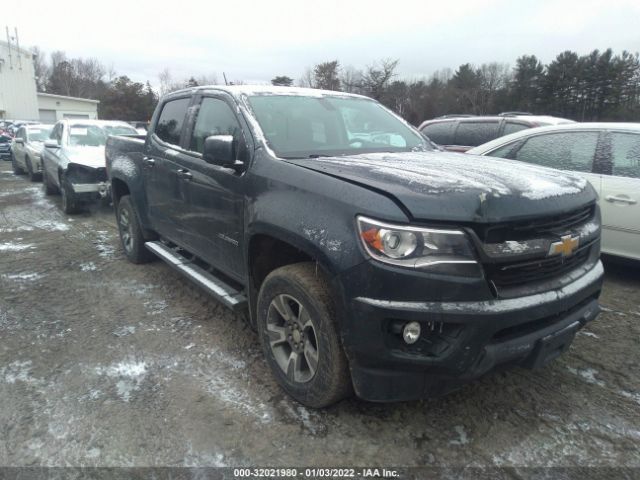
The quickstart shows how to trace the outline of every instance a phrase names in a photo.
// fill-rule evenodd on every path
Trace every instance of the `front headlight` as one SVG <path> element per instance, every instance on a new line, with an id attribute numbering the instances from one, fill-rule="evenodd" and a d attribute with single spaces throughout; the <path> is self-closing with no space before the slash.
<path id="1" fill-rule="evenodd" d="M 360 238 L 366 251 L 375 259 L 388 264 L 416 269 L 425 269 L 442 273 L 464 275 L 478 275 L 480 271 L 472 246 L 464 232 L 460 230 L 433 229 L 385 223 L 358 215 L 357 221 Z"/>

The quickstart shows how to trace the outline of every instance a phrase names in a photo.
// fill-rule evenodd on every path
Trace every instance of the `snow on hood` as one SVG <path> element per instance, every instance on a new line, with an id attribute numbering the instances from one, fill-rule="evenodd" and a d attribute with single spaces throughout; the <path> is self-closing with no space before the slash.
<path id="1" fill-rule="evenodd" d="M 75 146 L 65 148 L 65 154 L 69 162 L 87 166 L 94 168 L 106 167 L 105 154 L 105 146 Z"/>
<path id="2" fill-rule="evenodd" d="M 595 193 L 585 179 L 568 173 L 515 161 L 461 154 L 438 152 L 402 152 L 398 153 L 378 153 L 339 157 L 287 160 L 300 166 L 363 185 L 388 194 L 399 200 L 411 213 L 414 218 L 429 219 L 477 221 L 497 221 L 509 218 L 522 218 L 533 215 L 551 215 L 595 201 Z"/>

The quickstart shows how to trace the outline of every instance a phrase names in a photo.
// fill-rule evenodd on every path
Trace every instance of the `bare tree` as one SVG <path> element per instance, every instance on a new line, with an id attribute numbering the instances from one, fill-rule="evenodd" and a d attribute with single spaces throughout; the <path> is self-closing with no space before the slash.
<path id="1" fill-rule="evenodd" d="M 385 59 L 367 67 L 362 77 L 362 86 L 364 93 L 378 100 L 381 100 L 389 83 L 395 75 L 396 77 L 395 70 L 400 60 Z"/>

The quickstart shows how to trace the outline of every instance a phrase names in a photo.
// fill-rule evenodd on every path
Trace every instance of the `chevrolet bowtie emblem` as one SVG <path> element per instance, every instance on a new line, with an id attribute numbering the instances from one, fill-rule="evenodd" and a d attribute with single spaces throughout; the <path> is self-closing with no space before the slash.
<path id="1" fill-rule="evenodd" d="M 552 243 L 549 251 L 548 256 L 561 255 L 564 257 L 568 257 L 572 255 L 578 247 L 580 242 L 579 237 L 573 237 L 570 235 L 565 235 L 567 236 L 562 236 L 560 241 Z"/>

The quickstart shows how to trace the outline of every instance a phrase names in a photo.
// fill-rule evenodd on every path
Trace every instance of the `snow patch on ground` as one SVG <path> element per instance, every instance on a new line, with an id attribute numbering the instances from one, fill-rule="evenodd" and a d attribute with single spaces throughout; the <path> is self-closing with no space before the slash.
<path id="1" fill-rule="evenodd" d="M 0 233 L 13 233 L 18 232 L 33 231 L 35 227 L 20 225 L 22 226 L 12 227 L 4 227 L 0 228 Z"/>
<path id="2" fill-rule="evenodd" d="M 119 379 L 116 384 L 116 389 L 119 397 L 125 402 L 129 402 L 132 393 L 138 390 L 147 373 L 148 367 L 145 362 L 120 362 L 107 367 L 97 367 L 95 370 L 97 374 Z"/>
<path id="3" fill-rule="evenodd" d="M 21 244 L 10 242 L 3 242 L 5 243 L 0 243 L 0 251 L 4 251 L 15 252 L 22 251 L 28 249 L 33 248 L 33 244 Z"/>
<path id="4" fill-rule="evenodd" d="M 458 426 L 454 426 L 454 430 L 456 433 L 458 437 L 455 439 L 450 441 L 449 444 L 454 445 L 465 445 L 469 443 L 469 439 L 467 434 L 463 426 L 461 425 L 456 425 Z"/>
<path id="5" fill-rule="evenodd" d="M 112 332 L 113 334 L 114 335 L 118 337 L 127 336 L 135 333 L 137 327 L 133 326 L 123 326 L 118 328 Z"/>
<path id="6" fill-rule="evenodd" d="M 598 371 L 594 369 L 590 368 L 583 368 L 585 369 L 577 368 L 567 367 L 567 370 L 573 374 L 582 378 L 588 383 L 604 387 L 606 383 L 596 378 Z"/>
<path id="7" fill-rule="evenodd" d="M 618 393 L 624 397 L 629 399 L 640 405 L 640 393 L 636 393 L 623 390 L 620 390 Z"/>
<path id="8" fill-rule="evenodd" d="M 97 268 L 94 262 L 86 262 L 88 263 L 84 263 L 80 264 L 80 270 L 84 272 L 93 271 L 97 270 Z"/>
<path id="9" fill-rule="evenodd" d="M 100 256 L 104 258 L 113 258 L 115 251 L 115 247 L 110 243 L 111 237 L 107 231 L 96 231 L 96 239 L 94 242 Z"/>
<path id="10" fill-rule="evenodd" d="M 2 277 L 8 280 L 12 280 L 20 282 L 29 282 L 36 281 L 44 277 L 44 275 L 37 273 L 21 273 L 19 274 L 3 274 Z"/>
<path id="11" fill-rule="evenodd" d="M 0 378 L 5 383 L 10 384 L 14 384 L 19 381 L 29 383 L 32 381 L 31 376 L 32 362 L 29 360 L 25 361 L 15 361 L 0 369 Z"/>
<path id="12" fill-rule="evenodd" d="M 32 223 L 33 227 L 44 230 L 49 231 L 67 231 L 71 228 L 68 224 L 61 222 L 53 220 L 37 220 Z"/>
<path id="13" fill-rule="evenodd" d="M 598 335 L 592 332 L 582 330 L 577 333 L 580 335 L 586 336 L 598 339 L 599 337 Z"/>
<path id="14" fill-rule="evenodd" d="M 150 315 L 157 315 L 163 313 L 167 309 L 168 305 L 165 300 L 150 300 L 143 303 L 145 308 Z"/>

